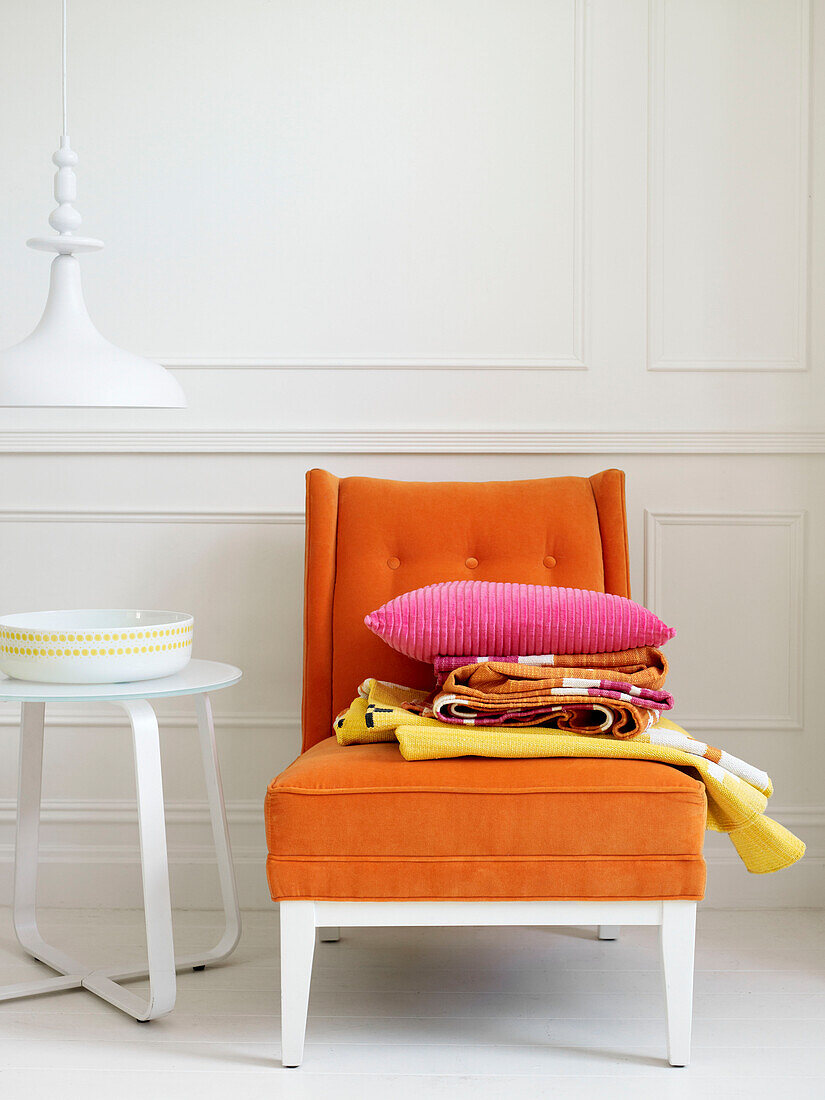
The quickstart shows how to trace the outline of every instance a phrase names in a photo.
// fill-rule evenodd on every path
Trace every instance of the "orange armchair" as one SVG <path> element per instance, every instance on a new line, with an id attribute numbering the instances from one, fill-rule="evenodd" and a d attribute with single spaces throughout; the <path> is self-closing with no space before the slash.
<path id="1" fill-rule="evenodd" d="M 352 701 L 359 683 L 368 676 L 424 688 L 432 684 L 432 668 L 393 651 L 364 627 L 365 614 L 405 591 L 438 581 L 461 579 L 503 580 L 594 589 L 630 596 L 623 472 L 611 469 L 592 476 L 489 483 L 410 483 L 356 477 L 342 479 L 315 469 L 307 476 L 305 615 L 302 755 L 269 785 L 266 798 L 267 872 L 272 899 L 281 903 L 282 1062 L 291 1067 L 301 1063 L 316 930 L 345 926 L 430 925 L 601 925 L 603 938 L 612 938 L 619 924 L 660 925 L 671 1065 L 685 1065 L 689 1059 L 696 901 L 703 896 L 706 869 L 702 855 L 706 804 L 703 784 L 676 768 L 650 761 L 591 759 L 508 760 L 477 758 L 407 762 L 393 743 L 341 747 L 330 734 L 334 716 Z"/>

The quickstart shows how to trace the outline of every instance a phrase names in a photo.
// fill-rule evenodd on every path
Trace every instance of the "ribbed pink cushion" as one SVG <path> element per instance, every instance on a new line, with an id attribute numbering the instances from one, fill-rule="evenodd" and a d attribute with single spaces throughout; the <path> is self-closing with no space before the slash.
<path id="1" fill-rule="evenodd" d="M 651 612 L 629 599 L 606 593 L 576 589 L 486 581 L 454 581 L 435 584 L 402 594 L 365 617 L 366 626 L 393 648 L 420 661 L 431 661 L 436 655 L 497 654 L 508 653 L 521 655 L 613 652 L 645 645 L 660 646 L 676 633 Z"/>

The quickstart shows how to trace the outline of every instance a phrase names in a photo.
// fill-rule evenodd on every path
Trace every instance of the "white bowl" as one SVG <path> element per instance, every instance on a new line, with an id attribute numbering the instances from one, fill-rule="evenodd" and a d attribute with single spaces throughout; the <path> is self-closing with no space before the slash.
<path id="1" fill-rule="evenodd" d="M 12 678 L 47 683 L 101 684 L 146 680 L 172 675 L 185 667 L 192 656 L 193 617 L 189 614 L 161 611 L 119 610 L 67 610 L 17 614 L 0 617 L 0 669 Z"/>

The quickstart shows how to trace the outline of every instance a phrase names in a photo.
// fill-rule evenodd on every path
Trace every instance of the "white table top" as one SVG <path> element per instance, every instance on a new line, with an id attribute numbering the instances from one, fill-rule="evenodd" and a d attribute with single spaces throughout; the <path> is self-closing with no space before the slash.
<path id="1" fill-rule="evenodd" d="M 101 702 L 121 700 L 138 700 L 199 694 L 228 687 L 238 682 L 243 675 L 240 669 L 224 663 L 193 659 L 181 672 L 166 677 L 150 680 L 111 684 L 52 684 L 12 679 L 0 673 L 0 701 L 35 702 Z"/>

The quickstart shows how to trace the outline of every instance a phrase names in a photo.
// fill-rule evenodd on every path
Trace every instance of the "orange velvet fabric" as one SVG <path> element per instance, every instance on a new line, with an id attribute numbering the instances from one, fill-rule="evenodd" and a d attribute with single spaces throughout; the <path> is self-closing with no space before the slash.
<path id="1" fill-rule="evenodd" d="M 475 758 L 406 762 L 393 742 L 343 747 L 332 737 L 313 746 L 269 785 L 266 801 L 269 882 L 273 898 L 352 899 L 700 898 L 706 876 L 702 853 L 706 806 L 705 789 L 699 781 L 674 767 L 646 761 L 585 759 L 500 760 Z"/>
<path id="2" fill-rule="evenodd" d="M 630 595 L 623 473 L 613 468 L 587 478 L 567 477 L 512 482 L 414 483 L 356 477 L 340 479 L 322 469 L 308 472 L 304 642 L 303 755 L 269 786 L 266 801 L 269 882 L 272 898 L 402 899 L 409 898 L 697 898 L 702 896 L 705 870 L 702 855 L 705 797 L 701 783 L 676 769 L 651 762 L 608 760 L 499 760 L 403 761 L 395 743 L 342 747 L 329 737 L 333 717 L 354 698 L 358 683 L 370 676 L 429 689 L 434 681 L 431 667 L 394 652 L 366 628 L 363 616 L 401 593 L 436 581 L 479 579 L 577 587 Z"/>

